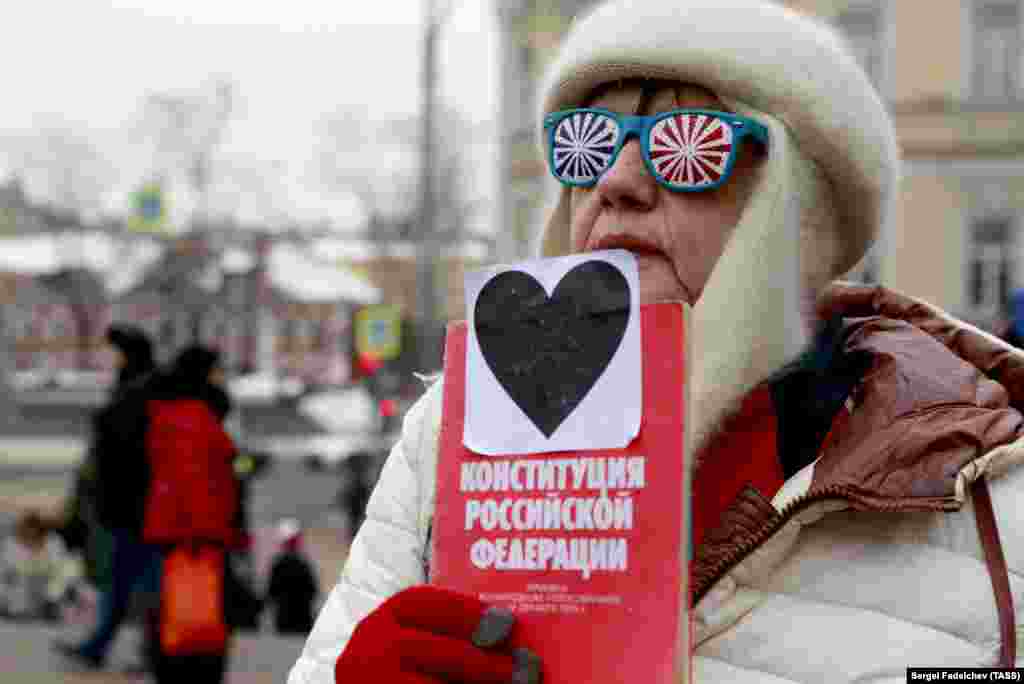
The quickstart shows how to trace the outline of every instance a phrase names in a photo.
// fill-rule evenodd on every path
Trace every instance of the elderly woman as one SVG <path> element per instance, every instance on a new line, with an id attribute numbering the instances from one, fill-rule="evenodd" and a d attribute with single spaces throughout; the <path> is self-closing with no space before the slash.
<path id="1" fill-rule="evenodd" d="M 546 81 L 539 124 L 551 173 L 564 186 L 540 244 L 544 257 L 622 247 L 637 255 L 641 303 L 683 299 L 693 306 L 693 393 L 688 416 L 697 425 L 692 574 L 695 682 L 903 681 L 905 666 L 1013 666 L 1015 655 L 1014 594 L 1009 580 L 1024 569 L 1022 474 L 1022 423 L 1024 360 L 1010 348 L 922 303 L 885 290 L 831 282 L 859 261 L 892 211 L 898 176 L 898 155 L 892 123 L 875 89 L 831 30 L 789 10 L 758 0 L 610 0 L 574 25 Z M 415 586 L 426 582 L 442 388 L 437 382 L 409 413 L 340 578 L 291 674 L 290 684 L 364 681 L 377 674 L 399 682 L 538 682 L 540 667 L 528 651 L 504 647 L 514 616 L 460 594 Z"/>

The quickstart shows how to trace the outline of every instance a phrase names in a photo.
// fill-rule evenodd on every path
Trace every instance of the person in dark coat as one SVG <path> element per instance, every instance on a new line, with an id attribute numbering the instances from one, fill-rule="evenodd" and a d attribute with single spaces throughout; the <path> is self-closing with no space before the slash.
<path id="1" fill-rule="evenodd" d="M 337 503 L 346 513 L 349 525 L 350 538 L 354 538 L 365 520 L 366 509 L 376 481 L 375 455 L 371 452 L 366 450 L 361 450 L 353 453 L 343 461 L 341 468 L 342 478 L 342 484 L 336 498 Z"/>
<path id="2" fill-rule="evenodd" d="M 181 352 L 168 372 L 160 375 L 151 383 L 148 398 L 150 423 L 147 446 L 153 481 L 143 517 L 143 538 L 168 550 L 179 546 L 214 545 L 225 550 L 241 547 L 245 532 L 240 527 L 238 486 L 233 468 L 235 447 L 222 424 L 231 409 L 231 400 L 224 388 L 224 376 L 217 351 L 201 346 L 192 346 Z M 191 684 L 216 684 L 223 681 L 227 663 L 227 647 L 221 653 L 171 654 L 157 648 L 153 671 L 157 684 L 187 682 Z"/>
<path id="3" fill-rule="evenodd" d="M 317 579 L 311 563 L 301 549 L 302 541 L 302 533 L 296 521 L 287 520 L 282 523 L 280 529 L 282 548 L 272 562 L 269 582 L 267 590 L 267 602 L 274 606 L 275 629 L 280 635 L 308 634 L 314 623 L 314 604 L 319 591 Z"/>
<path id="4" fill-rule="evenodd" d="M 76 473 L 73 493 L 68 505 L 64 524 L 59 531 L 69 550 L 88 552 L 88 539 L 96 522 L 96 508 L 99 500 L 97 464 L 97 444 L 100 440 L 98 416 L 94 416 L 95 438 L 83 463 Z M 112 407 L 121 395 L 134 385 L 143 381 L 152 374 L 156 367 L 152 345 L 144 330 L 128 324 L 115 324 L 108 328 L 105 338 L 115 357 L 116 377 L 107 402 L 100 412 Z"/>
<path id="5" fill-rule="evenodd" d="M 155 365 L 151 341 L 141 329 L 127 325 L 114 325 L 108 329 L 106 339 L 114 349 L 118 374 L 108 403 L 98 411 L 93 420 L 93 441 L 75 491 L 86 509 L 85 516 L 109 533 L 113 539 L 110 584 L 101 598 L 97 625 L 83 642 L 74 645 L 59 640 L 55 645 L 57 650 L 79 665 L 95 670 L 101 667 L 121 624 L 127 616 L 133 591 L 139 590 L 149 597 L 147 619 L 155 619 L 155 596 L 158 589 L 159 553 L 157 548 L 141 541 L 141 519 L 150 477 L 144 445 L 146 420 L 144 396 L 154 375 Z"/>

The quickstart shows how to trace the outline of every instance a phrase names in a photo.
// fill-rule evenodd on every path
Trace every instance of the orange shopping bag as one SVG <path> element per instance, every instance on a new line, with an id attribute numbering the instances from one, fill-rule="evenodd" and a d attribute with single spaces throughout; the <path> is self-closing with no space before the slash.
<path id="1" fill-rule="evenodd" d="M 165 655 L 214 654 L 223 652 L 226 647 L 227 631 L 223 607 L 224 583 L 224 550 L 210 546 L 191 547 L 178 545 L 164 558 L 161 592 L 160 647 Z"/>

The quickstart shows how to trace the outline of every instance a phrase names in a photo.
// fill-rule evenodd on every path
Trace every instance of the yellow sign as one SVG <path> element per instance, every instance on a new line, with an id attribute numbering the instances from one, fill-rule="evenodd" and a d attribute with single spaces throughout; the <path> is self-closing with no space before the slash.
<path id="1" fill-rule="evenodd" d="M 19 221 L 18 218 L 18 213 L 13 207 L 0 207 L 0 233 L 17 233 Z"/>
<path id="2" fill-rule="evenodd" d="M 128 220 L 130 229 L 134 231 L 161 231 L 166 230 L 167 208 L 166 196 L 160 183 L 147 183 L 131 195 L 132 212 Z"/>
<path id="3" fill-rule="evenodd" d="M 393 359 L 401 353 L 401 316 L 398 307 L 391 305 L 366 306 L 356 314 L 355 325 L 355 343 L 357 355 L 371 355 L 382 361 Z"/>

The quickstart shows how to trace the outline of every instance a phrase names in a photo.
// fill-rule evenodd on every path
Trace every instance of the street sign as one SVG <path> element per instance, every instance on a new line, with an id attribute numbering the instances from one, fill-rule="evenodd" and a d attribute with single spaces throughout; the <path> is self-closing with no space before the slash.
<path id="1" fill-rule="evenodd" d="M 13 234 L 18 232 L 19 224 L 19 219 L 17 210 L 12 207 L 0 207 L 0 234 Z"/>
<path id="2" fill-rule="evenodd" d="M 129 218 L 129 226 L 132 230 L 149 232 L 166 230 L 167 211 L 166 200 L 161 183 L 145 183 L 139 190 L 131 194 L 131 206 L 132 212 Z"/>
<path id="3" fill-rule="evenodd" d="M 395 359 L 401 353 L 401 316 L 398 307 L 391 305 L 375 305 L 362 308 L 356 315 L 355 324 L 355 350 L 357 356 L 369 356 L 381 361 Z"/>

